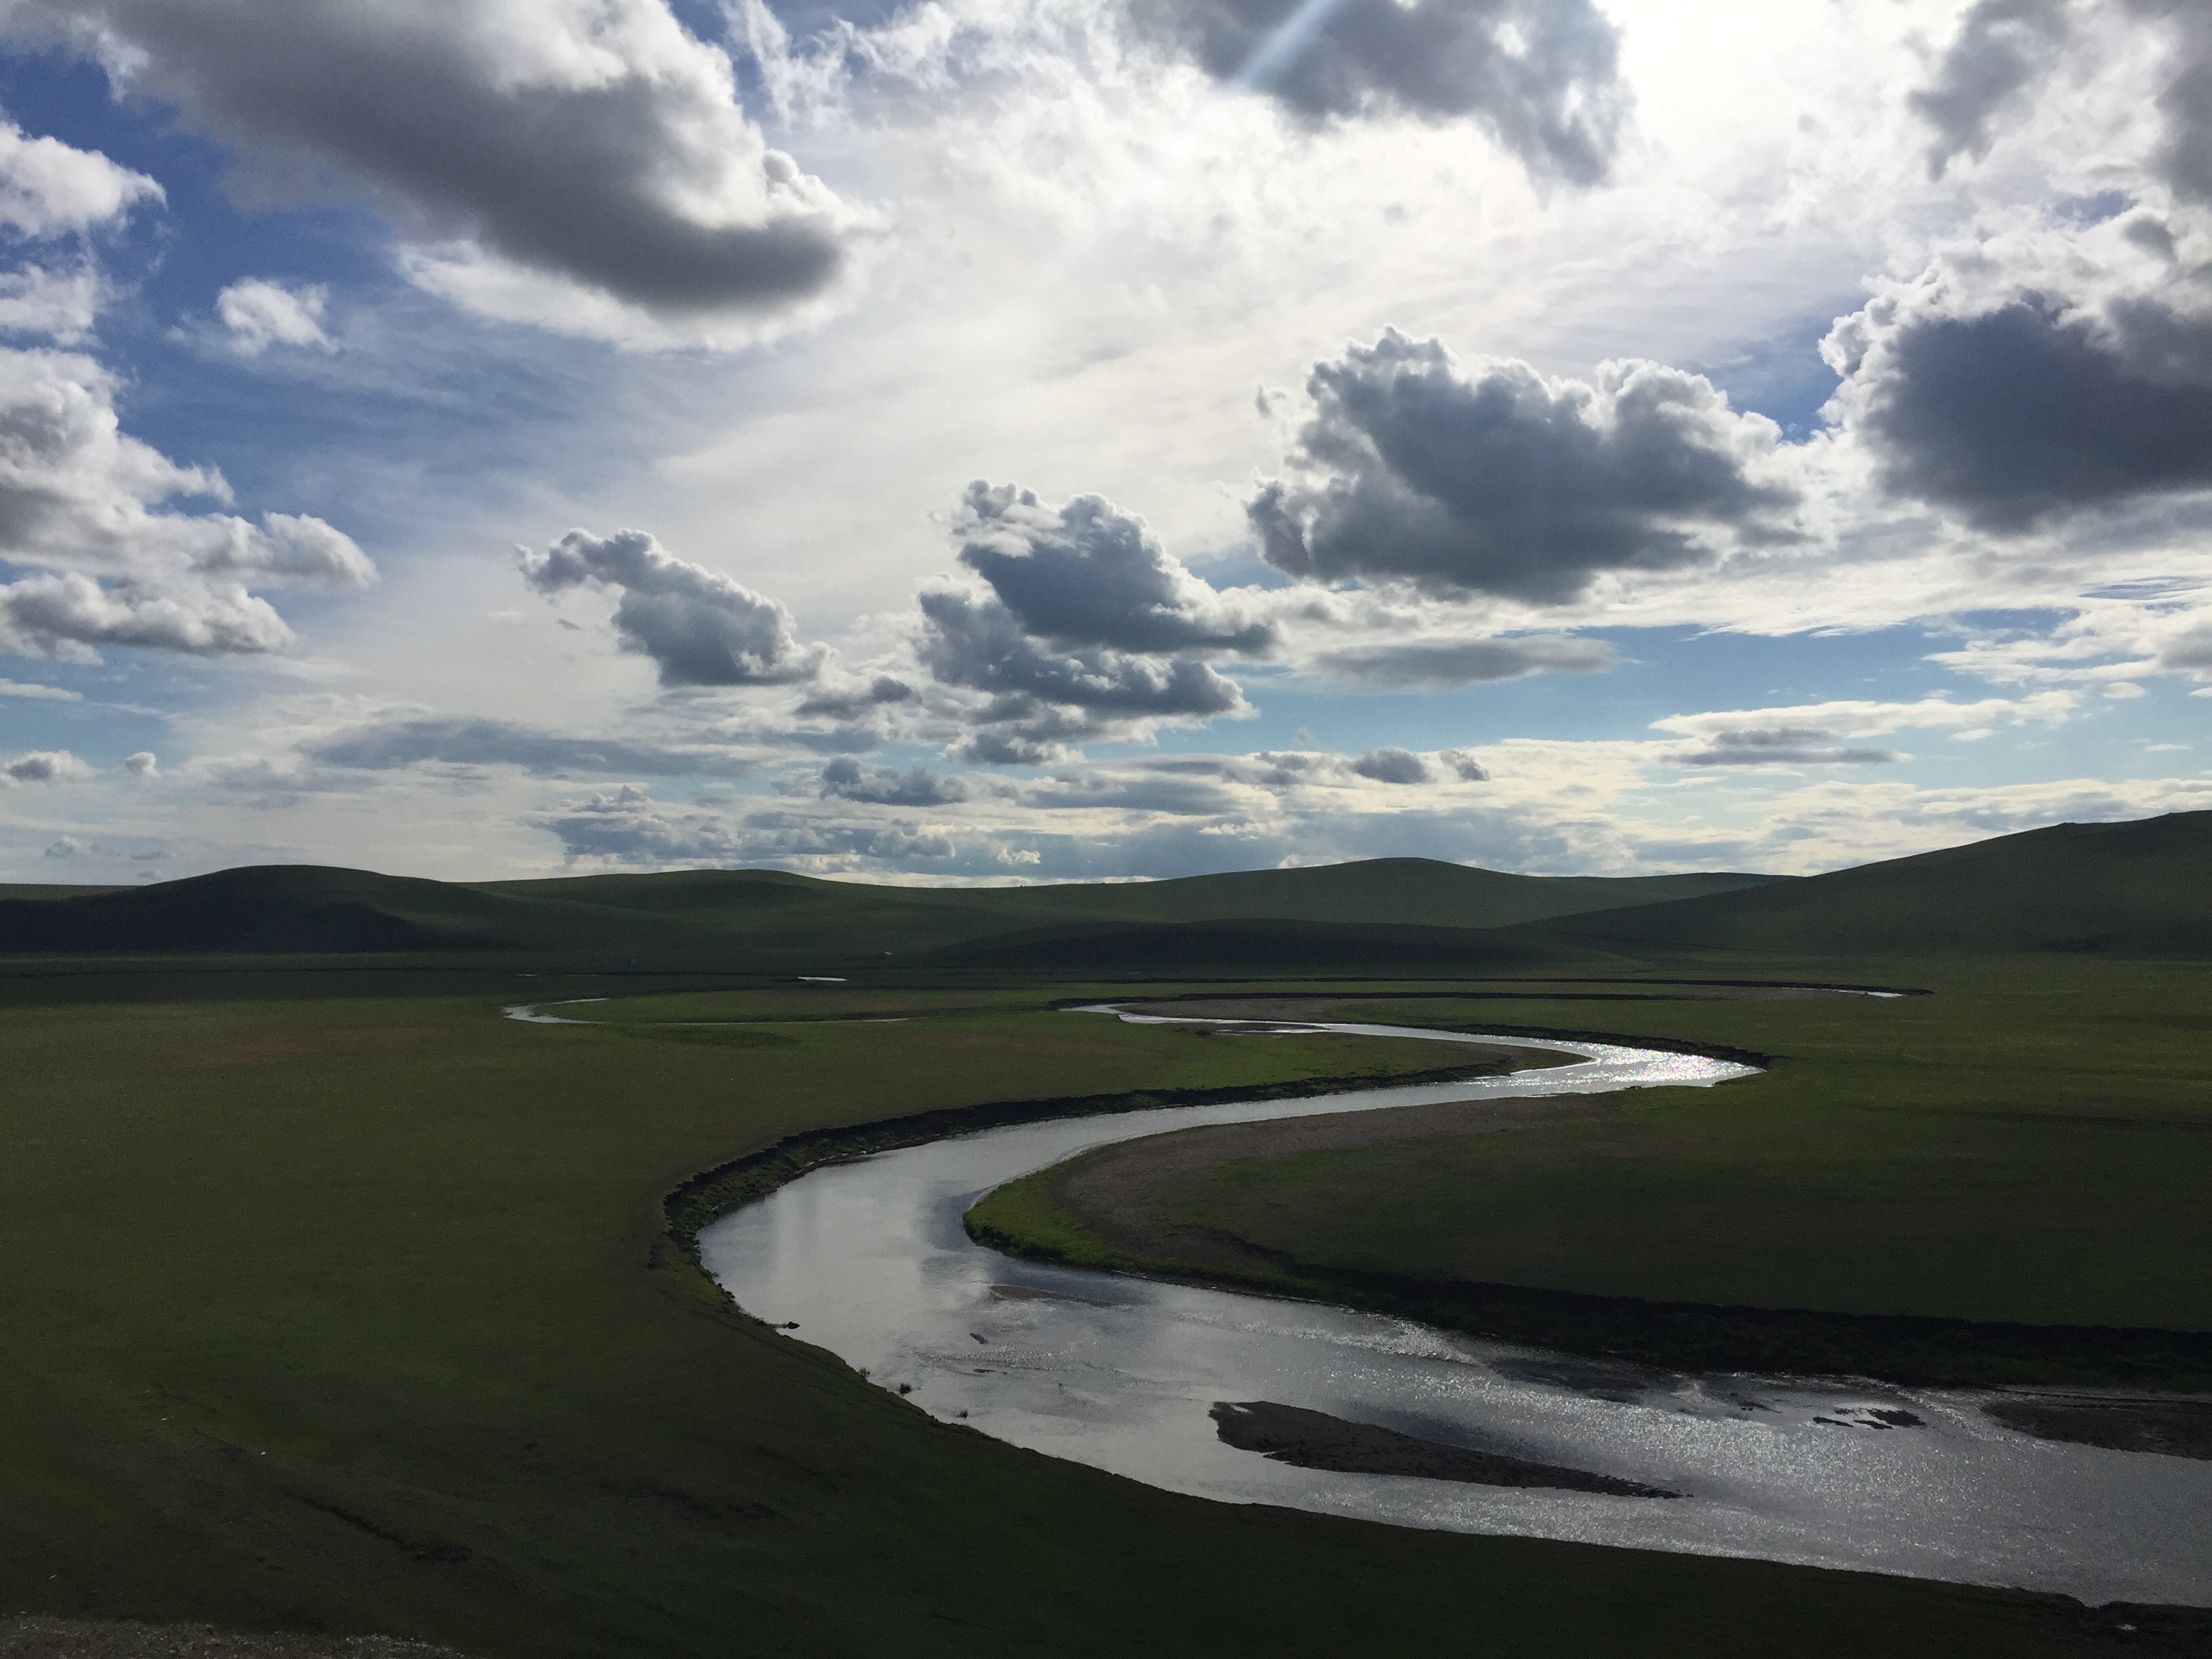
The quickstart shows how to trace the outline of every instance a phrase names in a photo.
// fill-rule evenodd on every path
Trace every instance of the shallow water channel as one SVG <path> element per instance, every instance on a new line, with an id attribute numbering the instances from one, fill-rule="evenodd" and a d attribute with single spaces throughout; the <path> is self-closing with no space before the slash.
<path id="1" fill-rule="evenodd" d="M 1580 1064 L 1473 1082 L 1051 1121 L 977 1133 L 817 1170 L 707 1228 L 698 1240 L 706 1267 L 743 1308 L 910 1395 L 915 1406 L 1023 1446 L 1211 1499 L 1272 1504 L 1411 1526 L 1752 1557 L 2063 1592 L 2085 1599 L 2212 1604 L 2212 1462 L 2037 1440 L 1996 1425 L 1977 1409 L 1984 1395 L 1831 1381 L 1637 1372 L 1449 1334 L 1397 1318 L 1022 1262 L 975 1245 L 961 1230 L 962 1212 L 989 1188 L 1086 1149 L 1174 1128 L 1458 1099 L 1721 1083 L 1747 1068 L 1701 1057 L 1547 1039 L 1544 1046 L 1587 1056 Z M 1628 1479 L 1680 1497 L 1634 1498 L 1320 1471 L 1290 1466 L 1222 1443 L 1208 1411 L 1218 1401 L 1302 1407 L 1437 1441 Z M 1508 1043 L 1517 1039 L 1333 1023 L 1294 1029 Z M 1887 1426 L 1881 1413 L 1909 1413 L 1919 1426 Z"/>

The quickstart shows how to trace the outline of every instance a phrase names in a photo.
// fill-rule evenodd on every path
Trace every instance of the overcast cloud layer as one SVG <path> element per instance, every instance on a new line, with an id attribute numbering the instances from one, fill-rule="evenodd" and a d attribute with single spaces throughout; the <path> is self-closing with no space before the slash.
<path id="1" fill-rule="evenodd" d="M 743 864 L 883 879 L 962 882 L 1152 876 L 1389 854 L 1548 872 L 1826 868 L 2057 821 L 2212 807 L 2212 20 L 2181 0 L 1801 0 L 1685 9 L 1657 0 L 939 0 L 929 5 L 645 0 L 0 0 L 0 861 L 9 879 L 140 880 L 268 859 L 460 876 Z"/>

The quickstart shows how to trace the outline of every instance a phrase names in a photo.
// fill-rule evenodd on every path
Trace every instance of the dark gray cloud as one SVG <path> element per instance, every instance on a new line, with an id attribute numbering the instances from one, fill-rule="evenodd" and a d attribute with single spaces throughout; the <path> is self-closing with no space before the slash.
<path id="1" fill-rule="evenodd" d="M 1608 364 L 1596 385 L 1547 379 L 1519 361 L 1480 362 L 1464 373 L 1439 341 L 1416 342 L 1389 330 L 1375 343 L 1316 366 L 1307 385 L 1316 410 L 1291 454 L 1292 477 L 1267 483 L 1246 507 L 1267 560 L 1292 575 L 1319 581 L 1403 580 L 1443 593 L 1484 592 L 1540 602 L 1571 599 L 1602 570 L 1663 569 L 1700 562 L 1727 539 L 1770 539 L 1791 534 L 1784 516 L 1800 497 L 1773 467 L 1778 429 L 1761 416 L 1738 415 L 1704 378 L 1652 363 Z"/>
<path id="2" fill-rule="evenodd" d="M 1709 735 L 1705 749 L 1679 752 L 1665 757 L 1668 763 L 1690 766 L 1725 766 L 1876 764 L 1900 762 L 1905 757 L 1891 750 L 1839 746 L 1837 733 L 1824 729 L 1800 727 L 1723 729 Z"/>
<path id="3" fill-rule="evenodd" d="M 1109 810 L 1152 813 L 1172 817 L 1215 817 L 1236 812 L 1243 803 L 1237 793 L 1219 781 L 1219 763 L 1206 763 L 1204 769 L 1214 776 L 1177 775 L 1164 767 L 1140 767 L 1127 772 L 1076 774 L 1058 776 L 1014 790 L 1013 796 L 1024 807 L 1042 811 Z"/>
<path id="4" fill-rule="evenodd" d="M 1425 783 L 1431 781 L 1431 772 L 1421 757 L 1402 748 L 1388 747 L 1363 752 L 1350 763 L 1352 772 L 1370 781 L 1399 785 Z"/>
<path id="5" fill-rule="evenodd" d="M 1164 659 L 1104 648 L 1048 650 L 1026 631 L 1012 611 L 993 600 L 951 590 L 930 590 L 919 596 L 927 625 L 921 647 L 921 659 L 940 682 L 991 693 L 1012 704 L 1050 703 L 1082 709 L 1098 715 L 1127 718 L 1206 717 L 1238 711 L 1243 705 L 1238 688 L 1205 664 L 1186 658 Z M 1021 718 L 1021 710 L 1009 707 L 1004 717 Z"/>
<path id="6" fill-rule="evenodd" d="M 93 775 L 94 769 L 69 751 L 64 750 L 28 751 L 0 761 L 0 781 L 27 784 L 47 784 L 78 781 Z"/>
<path id="7" fill-rule="evenodd" d="M 935 864 L 953 858 L 956 849 L 949 836 L 905 821 L 876 823 L 834 823 L 775 811 L 750 814 L 737 824 L 714 812 L 686 810 L 656 801 L 646 791 L 629 786 L 565 805 L 532 821 L 560 839 L 568 857 L 648 866 L 691 866 L 802 867 L 825 863 L 835 868 L 858 860 L 902 868 L 913 863 Z"/>
<path id="8" fill-rule="evenodd" d="M 747 862 L 770 863 L 818 860 L 865 859 L 896 866 L 913 861 L 937 862 L 954 857 L 956 846 L 947 836 L 904 822 L 883 825 L 830 824 L 773 814 L 758 814 L 748 818 L 744 843 Z"/>
<path id="9" fill-rule="evenodd" d="M 32 0 L 9 21 L 96 46 L 118 80 L 181 110 L 191 123 L 237 147 L 258 188 L 303 191 L 334 179 L 369 189 L 410 238 L 467 240 L 514 263 L 580 283 L 666 317 L 772 306 L 818 292 L 836 278 L 845 257 L 836 199 L 764 143 L 739 108 L 724 54 L 685 33 L 662 0 L 623 0 L 519 9 L 492 0 L 444 0 L 437 5 L 325 0 Z"/>
<path id="10" fill-rule="evenodd" d="M 2157 661 L 2160 672 L 2190 673 L 2200 678 L 2212 678 L 2212 622 L 2200 622 L 2167 641 L 2159 652 Z"/>
<path id="11" fill-rule="evenodd" d="M 971 729 L 950 751 L 954 758 L 981 764 L 1037 764 L 1058 758 L 1069 744 L 1109 733 L 1119 726 L 1164 720 L 1200 720 L 1246 710 L 1237 685 L 1194 659 L 1149 656 L 1102 647 L 1052 649 L 1030 635 L 1014 613 L 995 599 L 947 589 L 926 590 L 918 599 L 926 623 L 917 644 L 918 658 L 941 684 L 987 694 L 983 702 L 964 712 Z"/>
<path id="12" fill-rule="evenodd" d="M 915 688 L 890 676 L 877 676 L 866 687 L 843 691 L 819 690 L 799 705 L 795 712 L 801 717 L 823 716 L 847 720 L 857 720 L 879 708 L 915 701 L 918 695 Z"/>
<path id="13" fill-rule="evenodd" d="M 537 775 L 623 775 L 644 777 L 742 776 L 754 769 L 749 763 L 713 748 L 673 748 L 621 739 L 569 738 L 501 720 L 423 718 L 376 722 L 302 746 L 305 757 L 323 765 L 362 770 L 389 770 L 426 763 L 466 767 L 514 766 Z"/>
<path id="14" fill-rule="evenodd" d="M 1473 755 L 1464 750 L 1454 749 L 1439 751 L 1439 758 L 1462 781 L 1478 782 L 1489 781 L 1491 775 L 1486 768 Z"/>
<path id="15" fill-rule="evenodd" d="M 1978 315 L 1860 313 L 1855 331 L 1833 337 L 1849 353 L 1854 426 L 1874 447 L 1887 489 L 1953 510 L 1981 529 L 2016 533 L 2054 515 L 2145 495 L 2212 487 L 2212 322 L 2147 299 L 2113 303 L 2100 317 L 2031 296 Z"/>
<path id="16" fill-rule="evenodd" d="M 1143 520 L 1097 495 L 1078 495 L 1055 509 L 1026 489 L 977 480 L 967 486 L 954 526 L 961 562 L 984 579 L 1029 634 L 1063 647 L 1103 646 L 1134 653 L 1218 653 L 1249 655 L 1267 652 L 1275 641 L 1274 628 L 1189 574 L 1149 532 Z"/>
<path id="17" fill-rule="evenodd" d="M 852 759 L 838 759 L 827 763 L 821 771 L 820 794 L 823 799 L 842 799 L 858 803 L 908 807 L 924 807 L 963 802 L 969 797 L 967 785 L 957 777 L 939 775 L 917 765 L 902 773 L 890 768 L 864 769 Z"/>
<path id="18" fill-rule="evenodd" d="M 1380 687 L 1450 687 L 1498 681 L 1547 672 L 1587 674 L 1607 671 L 1619 660 L 1615 651 L 1604 641 L 1566 636 L 1522 636 L 1468 641 L 1427 641 L 1364 646 L 1324 653 L 1314 659 L 1313 669 L 1329 678 Z"/>
<path id="19" fill-rule="evenodd" d="M 956 759 L 980 764 L 1041 764 L 1059 759 L 1073 744 L 1166 720 L 1197 720 L 1248 711 L 1239 687 L 1200 659 L 1208 655 L 1256 655 L 1273 648 L 1276 634 L 1250 597 L 1218 593 L 1164 551 L 1139 520 L 1097 496 L 1079 496 L 1055 507 L 1024 489 L 977 482 L 969 485 L 953 526 L 963 562 L 989 586 L 988 591 L 933 586 L 918 596 L 923 624 L 915 641 L 916 657 L 939 685 L 956 692 L 947 707 L 970 728 L 947 752 Z"/>
<path id="20" fill-rule="evenodd" d="M 604 538 L 575 529 L 540 554 L 518 548 L 521 570 L 532 588 L 549 596 L 577 586 L 590 585 L 620 591 L 613 622 L 623 648 L 652 658 L 663 686 L 776 685 L 813 678 L 827 654 L 820 647 L 800 645 L 787 609 L 719 573 L 672 556 L 644 532 L 622 531 Z"/>
<path id="21" fill-rule="evenodd" d="M 656 866 L 678 864 L 731 865 L 743 862 L 742 842 L 726 821 L 711 813 L 682 811 L 657 803 L 644 791 L 626 786 L 616 792 L 594 795 L 534 821 L 557 836 L 569 859 L 586 858 Z"/>
<path id="22" fill-rule="evenodd" d="M 1626 112 L 1627 96 L 1617 76 L 1618 32 L 1590 0 L 1133 0 L 1132 15 L 1140 30 L 1187 52 L 1215 77 L 1266 94 L 1306 122 L 1391 113 L 1435 121 L 1473 118 L 1539 176 L 1592 185 L 1607 173 Z"/>
<path id="23" fill-rule="evenodd" d="M 2212 17 L 2200 0 L 2130 0 L 2130 9 L 2139 14 L 2166 19 L 2177 33 L 2174 72 L 2158 98 L 2166 130 L 2154 161 L 2157 170 L 2180 198 L 2198 203 L 2212 202 Z"/>
<path id="24" fill-rule="evenodd" d="M 1935 129 L 1936 137 L 1928 153 L 1930 175 L 1940 178 L 1953 160 L 1962 154 L 1975 161 L 1985 156 L 1994 141 L 1994 118 L 2014 103 L 2048 70 L 2068 43 L 2072 32 L 2065 0 L 1979 0 L 1963 17 L 1958 33 L 1947 49 L 1928 85 L 1908 94 L 1907 104 Z"/>

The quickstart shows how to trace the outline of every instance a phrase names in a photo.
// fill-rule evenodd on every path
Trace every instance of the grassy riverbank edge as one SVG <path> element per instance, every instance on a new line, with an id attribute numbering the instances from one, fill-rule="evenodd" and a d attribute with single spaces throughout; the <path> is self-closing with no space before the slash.
<path id="1" fill-rule="evenodd" d="M 2212 1334 L 2141 1328 L 2073 1326 L 1676 1302 L 1317 1266 L 1227 1232 L 1208 1233 L 1248 1259 L 1236 1264 L 1129 1252 L 1102 1238 L 1060 1195 L 1063 1178 L 1097 1153 L 1085 1153 L 994 1188 L 963 1214 L 963 1229 L 976 1243 L 1018 1257 L 1075 1267 L 1334 1304 L 1401 1317 L 1492 1340 L 1687 1372 L 1860 1377 L 1917 1387 L 2124 1387 L 2183 1393 L 2212 1390 Z M 1514 1035 L 1565 1036 L 1526 1029 Z"/>
<path id="2" fill-rule="evenodd" d="M 698 1234 L 715 1220 L 759 1200 L 814 1169 L 889 1152 L 1006 1127 L 1069 1118 L 1111 1115 L 1152 1109 L 1304 1098 L 1373 1088 L 1433 1086 L 1500 1075 L 1516 1069 L 1510 1064 L 1491 1059 L 1410 1073 L 1372 1073 L 1301 1079 L 1270 1085 L 1160 1089 L 1090 1096 L 1005 1101 L 939 1109 L 854 1125 L 800 1132 L 697 1174 L 667 1194 L 662 1204 L 668 1231 L 655 1249 L 672 1248 L 696 1261 Z"/>

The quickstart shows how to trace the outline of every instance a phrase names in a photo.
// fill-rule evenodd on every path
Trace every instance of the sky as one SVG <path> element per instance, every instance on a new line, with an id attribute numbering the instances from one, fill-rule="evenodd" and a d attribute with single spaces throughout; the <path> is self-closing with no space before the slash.
<path id="1" fill-rule="evenodd" d="M 1812 872 L 2042 826 L 2212 807 L 2212 9 L 2179 0 L 0 0 L 0 882 L 135 883 L 253 863 L 322 863 L 452 879 L 732 866 L 932 884 L 1145 878 L 1414 854 L 1529 873 Z"/>

